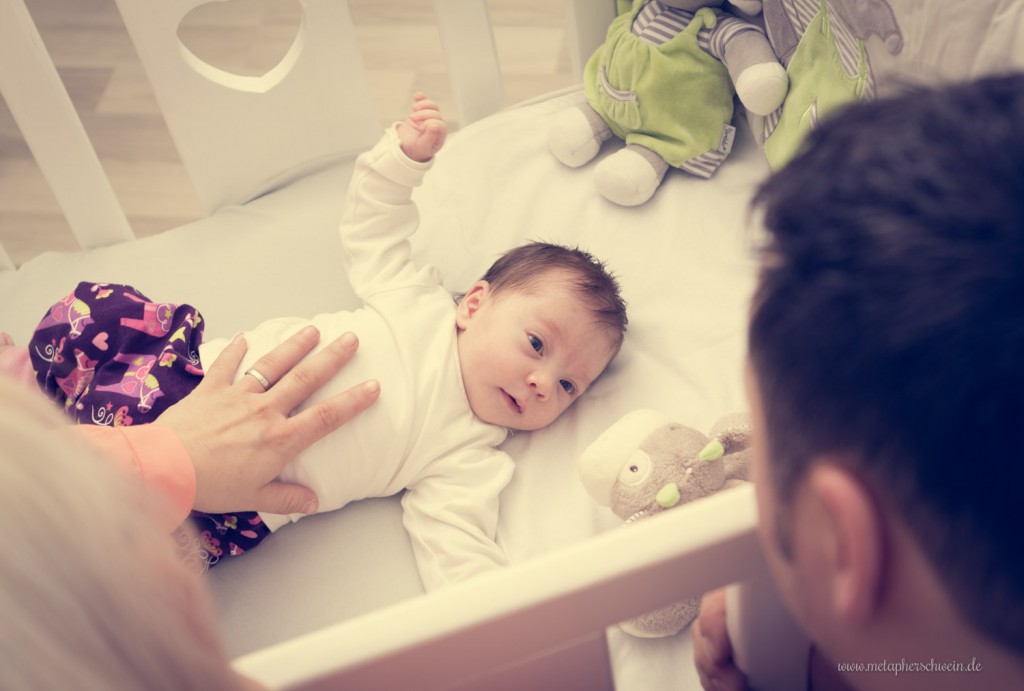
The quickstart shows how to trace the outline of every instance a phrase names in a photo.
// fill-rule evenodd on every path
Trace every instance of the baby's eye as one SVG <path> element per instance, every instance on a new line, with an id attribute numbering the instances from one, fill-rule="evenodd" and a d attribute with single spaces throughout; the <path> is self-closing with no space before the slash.
<path id="1" fill-rule="evenodd" d="M 574 384 L 570 381 L 566 380 L 560 380 L 560 384 L 565 391 L 567 393 L 571 395 L 575 392 L 576 388 Z"/>
<path id="2" fill-rule="evenodd" d="M 543 344 L 541 340 L 537 337 L 532 334 L 528 336 L 531 347 L 538 353 L 542 353 L 543 349 Z"/>

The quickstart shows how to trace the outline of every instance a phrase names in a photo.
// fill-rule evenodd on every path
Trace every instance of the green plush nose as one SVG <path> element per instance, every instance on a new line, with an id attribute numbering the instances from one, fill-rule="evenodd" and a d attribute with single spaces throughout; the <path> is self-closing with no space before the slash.
<path id="1" fill-rule="evenodd" d="M 718 439 L 713 439 L 698 453 L 698 458 L 703 461 L 713 461 L 721 458 L 724 454 L 724 447 Z"/>
<path id="2" fill-rule="evenodd" d="M 657 493 L 655 497 L 656 502 L 663 508 L 670 508 L 676 505 L 680 499 L 680 493 L 677 483 L 668 483 L 661 488 Z"/>

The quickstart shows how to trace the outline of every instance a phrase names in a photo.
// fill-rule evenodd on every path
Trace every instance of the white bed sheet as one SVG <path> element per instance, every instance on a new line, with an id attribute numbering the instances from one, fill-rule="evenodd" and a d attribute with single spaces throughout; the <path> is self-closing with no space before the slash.
<path id="1" fill-rule="evenodd" d="M 574 408 L 548 430 L 514 436 L 503 446 L 517 461 L 516 477 L 503 495 L 499 536 L 514 561 L 522 561 L 619 526 L 620 520 L 591 501 L 577 478 L 575 460 L 586 445 L 623 414 L 639 407 L 655 408 L 688 425 L 706 431 L 719 415 L 746 407 L 742 384 L 745 320 L 754 272 L 747 204 L 754 187 L 769 171 L 746 126 L 741 126 L 732 155 L 709 182 L 672 170 L 653 200 L 638 208 L 619 208 L 597 195 L 591 180 L 593 164 L 577 171 L 564 168 L 545 150 L 546 127 L 551 114 L 582 99 L 581 91 L 574 89 L 548 99 L 511 109 L 477 122 L 452 136 L 417 196 L 423 221 L 414 243 L 416 259 L 439 267 L 453 292 L 471 284 L 501 251 L 533 238 L 580 245 L 606 261 L 620 279 L 629 307 L 630 326 L 620 357 Z M 336 226 L 351 165 L 342 162 L 256 201 L 152 238 L 83 253 L 41 255 L 15 272 L 0 272 L 0 326 L 25 343 L 44 309 L 81 279 L 131 283 L 154 299 L 191 303 L 203 311 L 209 337 L 229 335 L 275 315 L 306 316 L 359 304 L 342 273 Z M 286 527 L 250 554 L 218 566 L 209 576 L 232 654 L 241 655 L 422 592 L 395 498 L 369 500 Z M 608 635 L 617 689 L 698 688 L 687 634 L 661 640 L 638 640 L 614 630 Z"/>

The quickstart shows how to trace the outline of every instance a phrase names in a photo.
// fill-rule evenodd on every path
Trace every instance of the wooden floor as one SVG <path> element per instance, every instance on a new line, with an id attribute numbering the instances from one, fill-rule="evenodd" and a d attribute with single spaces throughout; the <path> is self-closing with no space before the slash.
<path id="1" fill-rule="evenodd" d="M 201 212 L 177 156 L 113 0 L 25 0 L 137 235 L 149 235 L 198 218 Z M 433 24 L 431 0 L 349 0 L 360 44 L 382 115 L 382 125 L 404 116 L 414 90 L 422 90 L 439 100 L 445 113 L 454 114 L 438 34 Z M 179 36 L 195 53 L 215 65 L 241 74 L 262 74 L 283 56 L 298 28 L 298 0 L 236 0 L 203 5 L 188 15 Z M 550 0 L 489 0 L 508 101 L 513 103 L 572 84 L 562 3 Z M 0 240 L 17 265 L 46 249 L 73 249 L 76 244 L 6 105 L 0 101 Z"/>

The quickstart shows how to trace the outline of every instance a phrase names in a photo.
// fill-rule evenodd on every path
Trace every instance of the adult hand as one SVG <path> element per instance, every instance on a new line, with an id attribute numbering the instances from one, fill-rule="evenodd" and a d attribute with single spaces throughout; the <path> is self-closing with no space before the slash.
<path id="1" fill-rule="evenodd" d="M 736 665 L 732 656 L 732 649 L 726 626 L 726 598 L 724 589 L 719 589 L 705 594 L 702 599 L 700 611 L 691 628 L 695 664 L 704 689 L 719 691 L 745 691 L 748 687 L 746 677 Z"/>
<path id="2" fill-rule="evenodd" d="M 374 402 L 379 394 L 379 382 L 370 380 L 292 415 L 292 411 L 337 373 L 354 356 L 359 344 L 354 334 L 345 334 L 310 358 L 299 363 L 318 343 L 320 334 L 314 327 L 306 327 L 256 362 L 253 367 L 271 383 L 267 391 L 252 375 L 233 380 L 248 346 L 242 336 L 236 337 L 207 369 L 203 380 L 191 394 L 164 412 L 155 424 L 169 427 L 181 438 L 197 471 L 194 509 L 214 513 L 254 510 L 276 513 L 314 513 L 318 507 L 316 494 L 307 487 L 274 480 L 281 470 L 306 447 L 343 425 Z"/>

